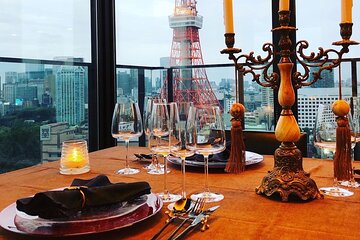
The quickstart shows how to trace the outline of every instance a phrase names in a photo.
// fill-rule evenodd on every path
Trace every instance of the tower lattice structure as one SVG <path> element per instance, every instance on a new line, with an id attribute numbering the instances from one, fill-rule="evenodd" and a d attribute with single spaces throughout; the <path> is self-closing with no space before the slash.
<path id="1" fill-rule="evenodd" d="M 169 24 L 173 31 L 173 37 L 170 60 L 170 66 L 186 66 L 181 68 L 175 68 L 173 71 L 173 96 L 175 102 L 192 102 L 196 105 L 207 104 L 220 105 L 216 97 L 208 80 L 205 69 L 200 67 L 191 67 L 189 66 L 204 65 L 200 43 L 199 32 L 198 30 L 202 28 L 203 18 L 202 16 L 198 15 L 196 8 L 196 0 L 175 0 L 175 6 L 173 15 L 169 17 Z M 166 79 L 162 91 L 162 95 L 165 96 L 167 85 L 167 81 Z"/>

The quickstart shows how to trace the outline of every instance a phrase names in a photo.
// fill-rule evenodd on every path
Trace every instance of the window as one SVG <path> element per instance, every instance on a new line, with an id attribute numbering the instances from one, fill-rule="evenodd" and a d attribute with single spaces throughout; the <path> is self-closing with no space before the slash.
<path id="1" fill-rule="evenodd" d="M 172 58 L 178 61 L 174 68 L 173 75 L 183 70 L 176 69 L 177 66 L 197 65 L 193 59 L 193 64 L 173 55 L 176 42 L 173 38 L 175 30 L 188 19 L 185 26 L 194 25 L 191 21 L 194 17 L 183 17 L 176 22 L 171 22 L 175 7 L 175 0 L 168 1 L 150 0 L 123 1 L 116 0 L 116 13 L 117 61 L 118 67 L 129 65 L 151 67 L 158 67 L 169 68 Z M 224 111 L 226 128 L 231 127 L 229 109 L 235 101 L 235 76 L 233 63 L 228 60 L 228 56 L 220 54 L 220 50 L 225 48 L 223 17 L 223 7 L 221 1 L 196 1 L 196 9 L 202 17 L 202 27 L 198 31 L 201 47 L 193 45 L 192 48 L 199 48 L 199 51 L 193 50 L 193 55 L 198 55 L 201 50 L 204 67 L 205 76 L 199 76 L 208 80 L 207 88 L 211 88 L 215 94 Z M 243 48 L 244 52 L 256 51 L 256 54 L 267 55 L 262 52 L 262 44 L 271 41 L 271 2 L 263 0 L 249 3 L 241 3 L 234 1 L 234 9 L 242 9 L 234 12 L 237 47 Z M 250 74 L 245 76 L 244 88 L 245 106 L 249 116 L 256 116 L 256 120 L 245 118 L 245 125 L 247 129 L 260 130 L 270 130 L 274 128 L 273 109 L 273 89 L 264 89 L 252 81 Z M 117 78 L 117 86 L 127 83 L 126 78 L 121 79 Z M 150 92 L 153 96 L 161 91 L 160 87 Z M 168 76 L 160 76 L 160 83 L 163 84 Z M 248 21 L 248 15 L 258 16 L 252 21 Z M 220 63 L 225 63 L 229 66 L 216 66 Z M 137 19 L 129 25 L 129 19 Z M 196 76 L 195 70 L 192 70 L 192 75 Z M 182 82 L 181 78 L 173 81 Z M 201 26 L 197 22 L 195 26 Z"/>
<path id="2" fill-rule="evenodd" d="M 309 44 L 309 48 L 305 51 L 308 56 L 312 51 L 318 53 L 318 47 L 322 47 L 325 49 L 333 48 L 339 51 L 342 47 L 332 45 L 332 43 L 341 39 L 339 26 L 341 14 L 341 1 L 334 1 L 330 3 L 325 0 L 316 1 L 304 0 L 302 1 L 296 1 L 297 15 L 296 21 L 297 23 L 297 40 L 306 40 Z M 319 79 L 316 83 L 310 86 L 299 89 L 298 94 L 298 100 L 300 96 L 307 96 L 313 100 L 299 104 L 299 115 L 303 112 L 302 104 L 307 107 L 312 107 L 308 114 L 311 120 L 307 125 L 305 119 L 299 119 L 299 125 L 302 130 L 307 132 L 312 140 L 312 131 L 315 122 L 315 118 L 319 104 L 329 104 L 338 99 L 339 92 L 338 90 L 339 80 L 341 76 L 342 96 L 345 100 L 352 96 L 353 92 L 353 88 L 357 88 L 352 83 L 352 79 L 359 79 L 360 70 L 358 68 L 353 71 L 353 66 L 359 66 L 360 49 L 355 46 L 349 46 L 350 52 L 344 55 L 344 60 L 341 64 L 341 74 L 338 67 L 332 71 L 323 71 L 322 75 L 323 79 Z M 360 5 L 354 1 L 353 10 L 353 20 L 354 24 L 352 38 L 358 42 L 360 38 L 360 32 L 358 26 L 360 23 L 360 16 L 356 13 L 360 12 Z M 298 63 L 298 71 L 303 72 L 302 68 Z M 330 58 L 336 58 L 336 55 L 330 55 Z M 309 142 L 309 147 L 312 148 L 313 143 Z M 314 156 L 320 157 L 319 154 Z M 313 149 L 309 149 L 311 153 Z"/>
<path id="3" fill-rule="evenodd" d="M 91 56 L 90 23 L 90 0 L 57 0 L 53 1 L 39 0 L 28 1 L 12 0 L 3 5 L 0 10 L 0 26 L 2 43 L 0 47 L 0 75 L 1 79 L 0 118 L 0 173 L 46 161 L 58 160 L 61 152 L 61 141 L 77 138 L 88 139 L 88 79 Z"/>

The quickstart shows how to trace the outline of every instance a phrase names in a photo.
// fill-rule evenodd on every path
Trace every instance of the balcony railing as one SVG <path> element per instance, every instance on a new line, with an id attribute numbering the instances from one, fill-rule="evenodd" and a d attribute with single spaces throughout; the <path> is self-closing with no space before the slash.
<path id="1" fill-rule="evenodd" d="M 91 141 L 88 134 L 89 124 L 94 116 L 88 114 L 88 99 L 97 99 L 87 87 L 89 82 L 94 80 L 92 63 L 79 62 L 80 58 L 72 61 L 42 60 L 0 57 L 1 72 L 2 76 L 0 110 L 1 125 L 0 130 L 0 169 L 6 171 L 31 165 L 46 160 L 58 159 L 60 155 L 61 142 L 70 137 L 81 137 Z M 207 76 L 224 109 L 225 122 L 230 129 L 230 116 L 228 112 L 231 105 L 235 100 L 234 80 L 235 76 L 233 64 L 208 64 L 210 65 L 174 67 L 167 68 L 163 67 L 132 66 L 128 65 L 117 65 L 116 76 L 117 98 L 126 97 L 132 97 L 136 99 L 143 113 L 144 97 L 159 94 L 165 79 L 173 79 L 173 72 L 178 69 L 187 69 L 202 68 L 206 70 Z M 245 129 L 266 131 L 273 130 L 276 122 L 274 113 L 281 108 L 273 99 L 274 90 L 262 88 L 249 80 L 248 76 L 244 76 L 244 85 L 239 94 L 243 97 L 247 112 L 245 119 Z M 69 67 L 63 76 L 84 75 L 83 107 L 84 117 L 83 121 L 60 124 L 59 121 L 63 122 L 73 118 L 59 118 L 58 114 L 68 114 L 65 112 L 57 112 L 63 103 L 56 98 L 61 96 L 59 90 L 64 95 L 70 94 L 65 89 L 57 88 L 56 81 L 66 82 L 71 79 L 55 75 L 60 68 L 66 71 L 65 67 Z M 360 58 L 344 59 L 342 70 L 348 72 L 351 86 L 351 96 L 358 96 L 358 77 L 360 66 Z M 43 73 L 27 71 L 26 65 L 42 66 Z M 169 83 L 167 91 L 170 101 L 173 93 L 173 86 Z M 146 145 L 146 140 L 143 135 L 137 142 L 142 146 Z M 36 93 L 37 99 L 26 99 L 25 97 Z M 77 66 L 81 68 L 80 72 L 75 73 Z M 101 107 L 113 108 L 113 106 L 96 106 Z M 17 89 L 10 84 L 17 84 Z M 46 97 L 40 101 L 39 96 Z M 9 102 L 10 97 L 15 100 Z"/>

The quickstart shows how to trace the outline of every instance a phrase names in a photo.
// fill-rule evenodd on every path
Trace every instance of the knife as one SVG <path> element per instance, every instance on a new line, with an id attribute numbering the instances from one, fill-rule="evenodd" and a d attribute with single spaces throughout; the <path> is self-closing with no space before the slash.
<path id="1" fill-rule="evenodd" d="M 217 206 L 211 207 L 197 215 L 188 227 L 181 232 L 176 238 L 175 236 L 174 240 L 183 238 L 188 232 L 200 223 L 205 216 L 209 215 L 221 206 L 218 205 Z M 173 239 L 172 237 L 176 234 L 176 233 L 182 226 L 186 221 L 183 221 L 181 225 L 169 236 L 168 240 Z"/>

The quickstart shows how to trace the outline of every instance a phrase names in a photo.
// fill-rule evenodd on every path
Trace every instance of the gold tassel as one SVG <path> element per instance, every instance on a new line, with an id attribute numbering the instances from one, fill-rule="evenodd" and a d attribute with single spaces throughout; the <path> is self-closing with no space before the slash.
<path id="1" fill-rule="evenodd" d="M 237 173 L 242 173 L 245 169 L 245 145 L 243 139 L 243 134 L 241 120 L 243 117 L 245 110 L 244 106 L 239 103 L 234 103 L 231 108 L 230 113 L 233 117 L 231 120 L 232 125 L 231 132 L 231 149 L 230 156 L 225 168 L 225 172 Z"/>
<path id="2" fill-rule="evenodd" d="M 333 103 L 332 109 L 335 115 L 337 115 L 336 121 L 338 125 L 336 131 L 336 149 L 334 157 L 334 176 L 337 181 L 350 181 L 352 178 L 352 160 L 351 156 L 352 152 L 351 147 L 351 135 L 348 118 L 346 116 L 351 108 L 346 101 L 342 100 L 338 100 Z"/>

